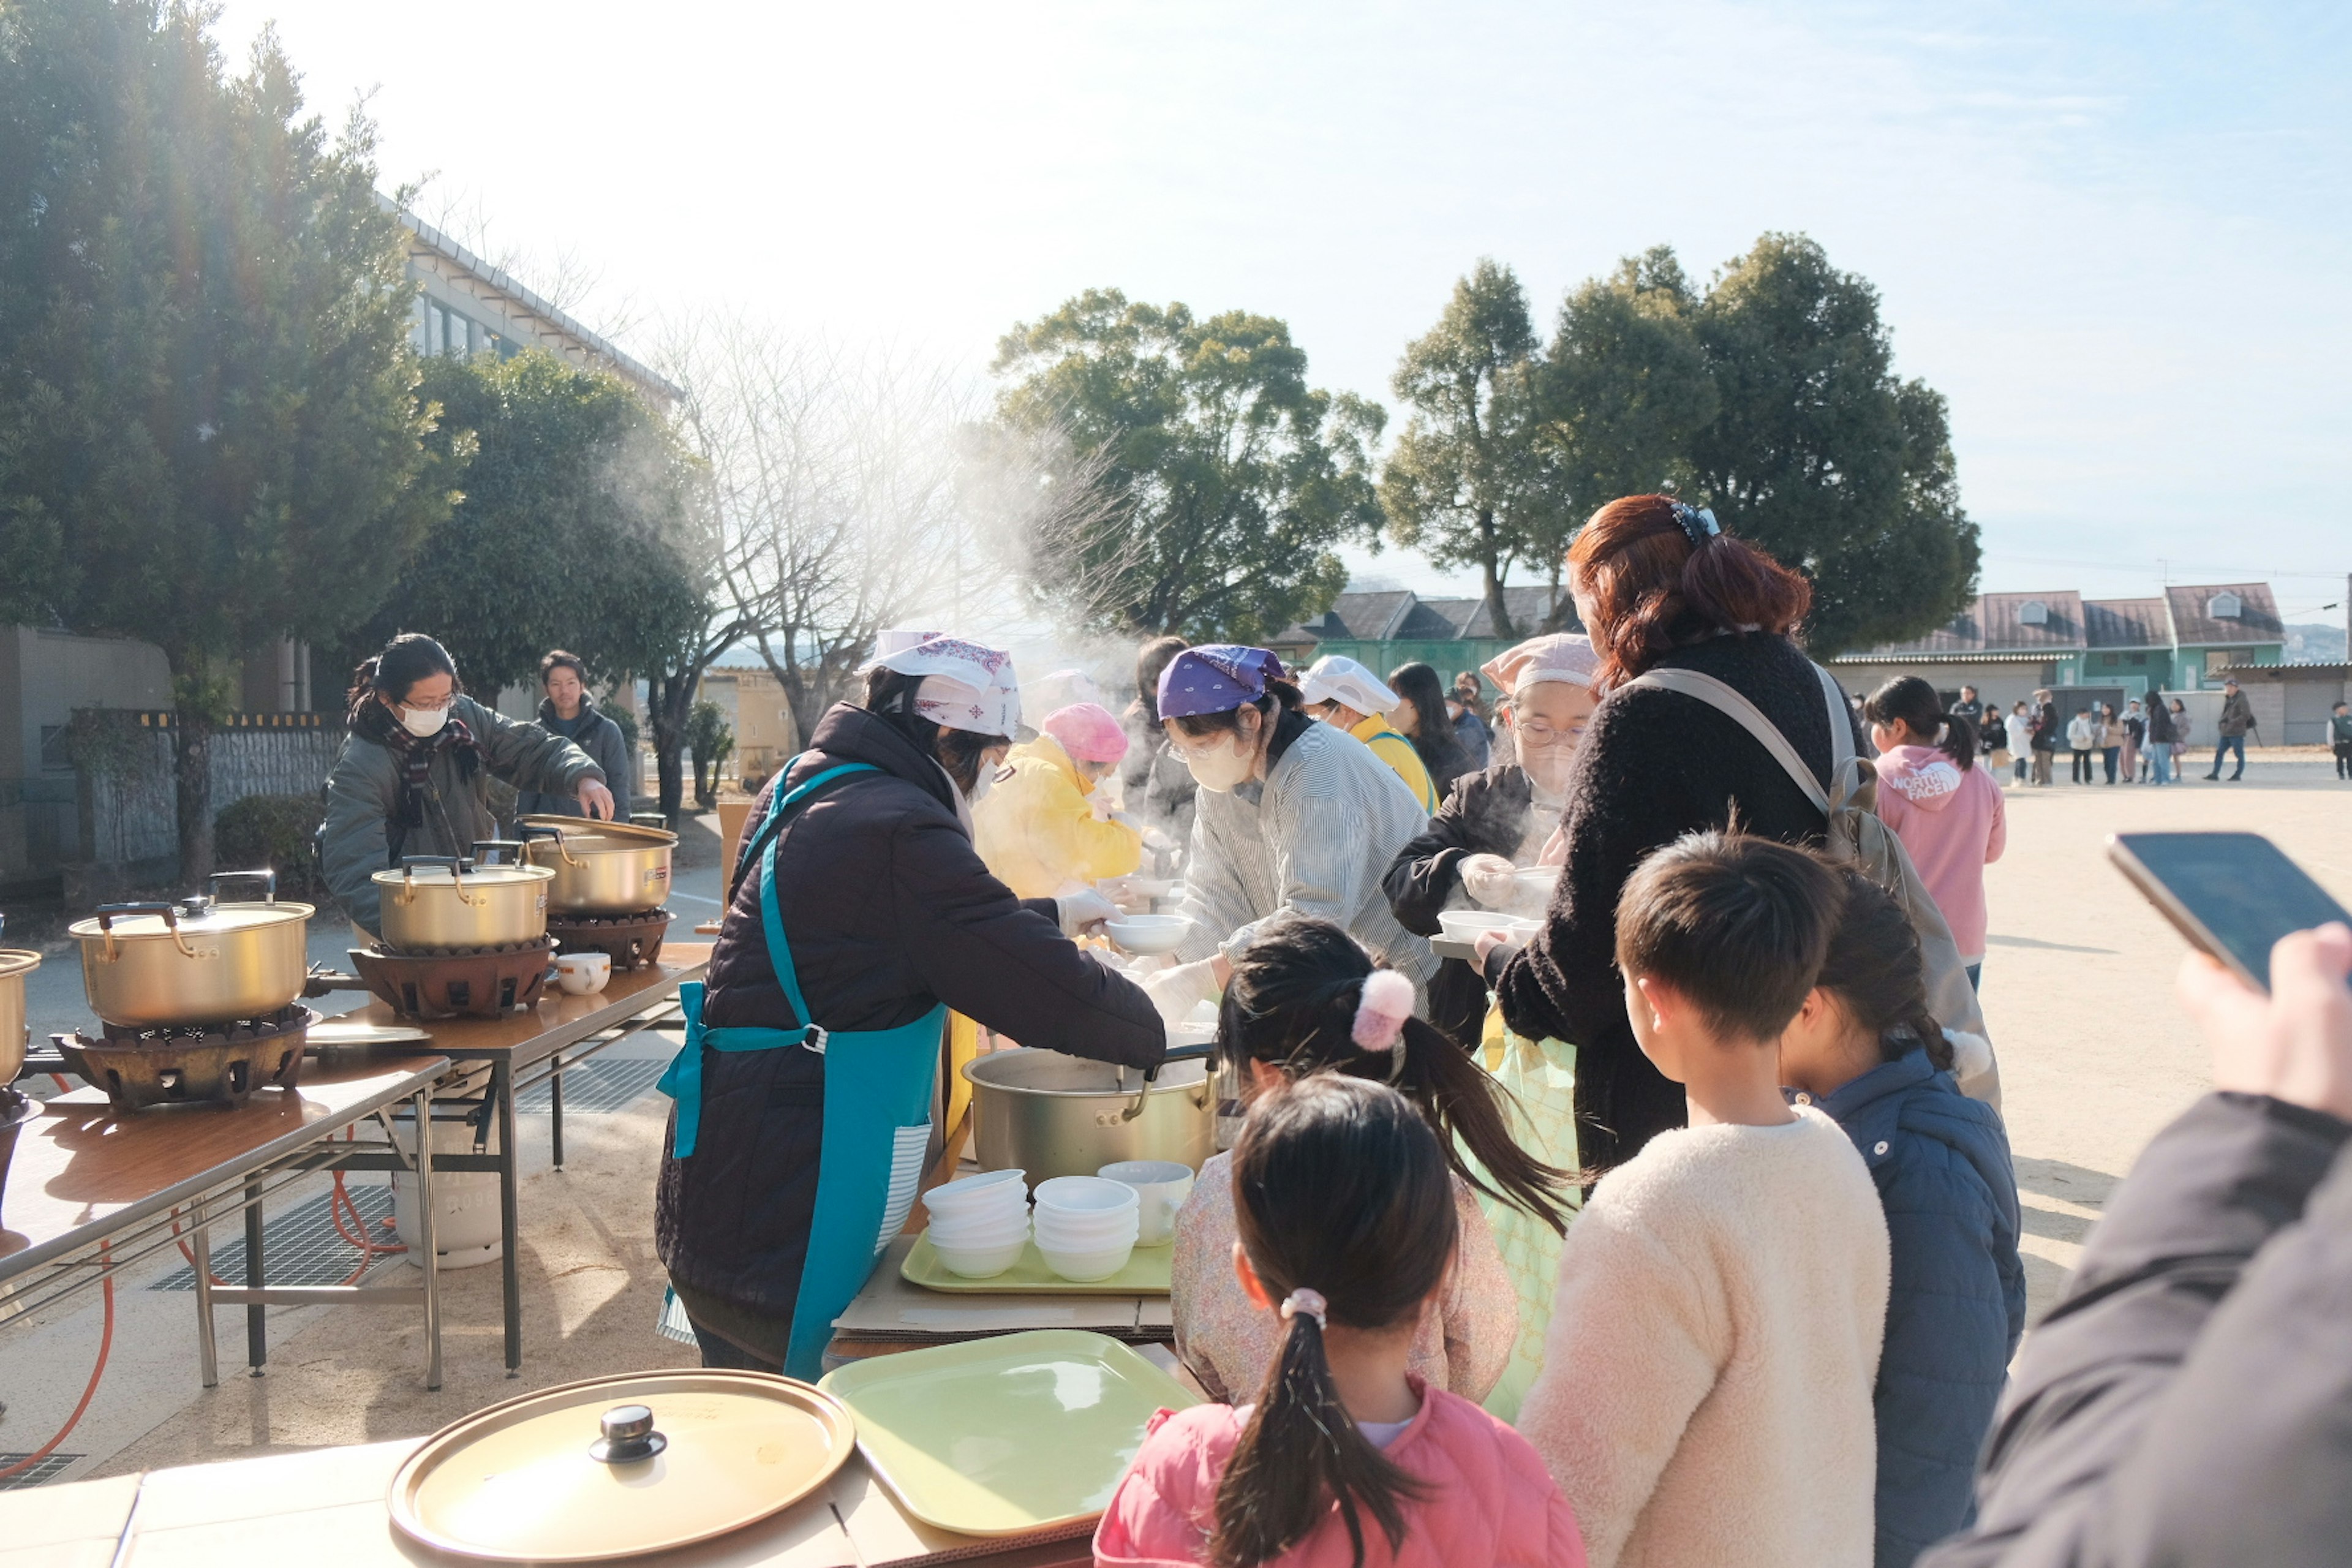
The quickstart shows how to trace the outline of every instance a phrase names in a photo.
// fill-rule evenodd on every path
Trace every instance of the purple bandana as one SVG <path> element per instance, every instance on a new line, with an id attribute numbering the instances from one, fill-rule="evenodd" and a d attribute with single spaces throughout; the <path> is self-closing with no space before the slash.
<path id="1" fill-rule="evenodd" d="M 1189 717 L 1231 711 L 1263 697 L 1268 679 L 1283 679 L 1285 671 L 1276 655 L 1265 649 L 1236 645 L 1202 645 L 1178 653 L 1162 671 L 1158 687 L 1158 709 L 1162 719 Z"/>

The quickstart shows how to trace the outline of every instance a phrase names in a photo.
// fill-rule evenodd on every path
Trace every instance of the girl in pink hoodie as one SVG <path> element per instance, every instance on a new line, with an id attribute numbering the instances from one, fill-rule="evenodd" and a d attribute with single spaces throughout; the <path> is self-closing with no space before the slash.
<path id="1" fill-rule="evenodd" d="M 1338 1568 L 1583 1568 L 1586 1559 L 1573 1514 L 1533 1447 L 1467 1398 L 1427 1384 L 1406 1369 L 1417 1326 L 1440 1295 L 1456 1247 L 1457 1210 L 1447 1160 L 1423 1115 L 1397 1090 L 1364 1079 L 1319 1074 L 1274 1088 L 1254 1105 L 1233 1154 L 1238 1232 L 1233 1268 L 1245 1293 L 1285 1325 L 1284 1344 L 1254 1405 L 1205 1405 L 1158 1417 L 1110 1501 L 1093 1542 L 1097 1565 Z M 1359 1027 L 1367 1049 L 1395 1048 L 1398 1019 L 1367 1008 Z"/>
<path id="2" fill-rule="evenodd" d="M 1876 812 L 1901 839 L 1948 925 L 1972 984 L 1979 981 L 1987 944 L 1988 920 L 1984 889 L 1984 866 L 2000 858 L 2006 845 L 2003 792 L 1989 772 L 1976 765 L 1977 734 L 1969 720 L 1947 712 L 1936 690 L 1922 679 L 1907 676 L 1887 681 L 1868 698 L 1864 710 L 1878 752 Z"/>

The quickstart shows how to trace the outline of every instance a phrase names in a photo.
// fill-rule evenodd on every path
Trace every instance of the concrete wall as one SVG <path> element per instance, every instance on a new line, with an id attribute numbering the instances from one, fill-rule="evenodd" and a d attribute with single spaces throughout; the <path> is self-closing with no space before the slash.
<path id="1" fill-rule="evenodd" d="M 45 766 L 41 741 L 68 724 L 75 708 L 95 706 L 162 708 L 170 705 L 169 671 L 161 649 L 132 639 L 85 637 L 24 626 L 0 626 L 0 879 L 46 872 L 76 855 L 78 837 L 74 772 L 53 751 Z"/>
<path id="2" fill-rule="evenodd" d="M 1849 692 L 1865 696 L 1885 682 L 1905 675 L 1917 676 L 1942 692 L 1956 694 L 1962 685 L 1975 685 L 1982 701 L 2007 709 L 2017 700 L 2029 700 L 2035 689 L 2069 684 L 2060 662 L 1864 661 L 1836 660 L 1827 666 Z"/>
<path id="3" fill-rule="evenodd" d="M 77 780 L 77 841 L 70 859 L 86 866 L 121 868 L 134 882 L 168 875 L 178 856 L 173 733 L 167 727 L 136 729 L 131 764 L 117 774 L 80 774 Z M 258 795 L 318 796 L 341 747 L 346 732 L 339 726 L 295 729 L 232 728 L 215 731 L 210 744 L 212 808 L 215 814 L 236 801 Z"/>

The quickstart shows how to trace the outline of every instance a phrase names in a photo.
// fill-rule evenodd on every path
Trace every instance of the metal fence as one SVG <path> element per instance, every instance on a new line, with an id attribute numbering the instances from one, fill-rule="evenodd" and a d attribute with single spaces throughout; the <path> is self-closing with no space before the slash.
<path id="1" fill-rule="evenodd" d="M 79 861 L 104 866 L 139 866 L 176 860 L 178 847 L 173 732 L 163 715 L 100 710 L 100 721 L 120 732 L 103 765 L 77 765 Z M 258 795 L 318 795 L 346 736 L 342 725 L 310 722 L 310 715 L 263 715 L 257 718 L 278 722 L 242 722 L 215 730 L 209 742 L 211 807 L 215 814 L 236 801 Z"/>

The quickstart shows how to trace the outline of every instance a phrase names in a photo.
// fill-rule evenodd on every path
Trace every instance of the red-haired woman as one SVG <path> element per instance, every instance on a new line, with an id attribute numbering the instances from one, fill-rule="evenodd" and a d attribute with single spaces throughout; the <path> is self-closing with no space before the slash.
<path id="1" fill-rule="evenodd" d="M 1653 668 L 1695 670 L 1729 685 L 1770 720 L 1828 788 L 1833 746 L 1822 677 L 1790 637 L 1811 605 L 1810 584 L 1755 547 L 1721 532 L 1711 512 L 1656 494 L 1622 498 L 1600 509 L 1578 534 L 1568 559 L 1570 587 L 1600 659 L 1594 689 L 1603 696 L 1579 748 L 1562 819 L 1567 862 L 1542 931 L 1521 951 L 1489 954 L 1488 967 L 1508 1030 L 1526 1040 L 1559 1039 L 1576 1046 L 1577 1157 L 1596 1172 L 1630 1160 L 1654 1133 L 1685 1123 L 1684 1090 L 1648 1063 L 1633 1037 L 1613 959 L 1615 910 L 1622 886 L 1646 854 L 1693 829 L 1739 827 L 1790 842 L 1820 840 L 1824 818 L 1764 747 L 1734 719 L 1696 697 L 1627 684 Z"/>

